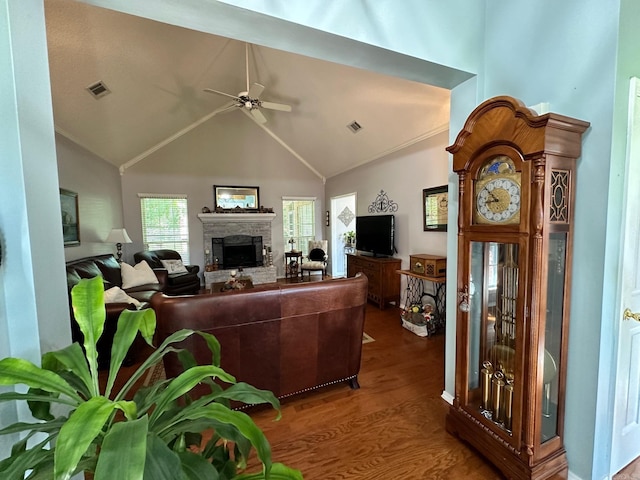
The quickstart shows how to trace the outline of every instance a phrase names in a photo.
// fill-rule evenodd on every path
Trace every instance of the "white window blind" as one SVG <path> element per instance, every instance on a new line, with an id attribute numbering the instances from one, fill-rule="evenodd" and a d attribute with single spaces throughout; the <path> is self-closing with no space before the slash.
<path id="1" fill-rule="evenodd" d="M 302 251 L 303 255 L 308 255 L 308 242 L 315 239 L 315 199 L 299 199 L 285 198 L 283 201 L 283 230 L 285 247 L 287 251 L 292 248 L 288 241 L 293 238 L 295 242 L 295 249 Z"/>
<path id="2" fill-rule="evenodd" d="M 185 264 L 189 264 L 189 239 L 188 222 L 187 199 L 186 195 L 139 194 L 141 205 L 141 214 L 143 242 L 149 250 L 168 249 L 177 251 L 181 256 Z"/>

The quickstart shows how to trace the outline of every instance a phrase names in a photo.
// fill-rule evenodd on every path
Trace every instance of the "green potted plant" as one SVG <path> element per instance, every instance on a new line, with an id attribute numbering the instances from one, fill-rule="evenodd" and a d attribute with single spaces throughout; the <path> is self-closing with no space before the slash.
<path id="1" fill-rule="evenodd" d="M 99 388 L 96 343 L 103 331 L 105 319 L 103 279 L 82 280 L 72 289 L 72 304 L 76 320 L 84 336 L 83 349 L 77 342 L 59 351 L 44 353 L 40 367 L 23 359 L 7 358 L 0 360 L 0 385 L 27 385 L 28 393 L 1 393 L 0 401 L 27 401 L 36 423 L 17 422 L 0 430 L 0 435 L 20 433 L 24 436 L 13 447 L 10 456 L 0 461 L 0 478 L 7 480 L 65 480 L 78 473 L 89 472 L 95 480 L 114 479 L 177 480 L 217 480 L 302 479 L 300 472 L 278 463 L 272 463 L 270 446 L 264 435 L 247 414 L 230 408 L 231 400 L 249 404 L 270 403 L 279 412 L 279 402 L 272 393 L 237 381 L 219 366 L 220 346 L 213 335 L 189 330 L 178 331 L 165 340 L 142 364 L 119 391 L 114 392 L 114 383 L 125 356 L 139 331 L 150 346 L 155 329 L 155 313 L 151 310 L 125 310 L 119 318 L 112 349 L 108 378 L 103 392 Z M 130 401 L 126 396 L 144 373 L 170 351 L 179 352 L 186 370 L 176 378 L 163 380 L 138 390 Z M 212 365 L 198 366 L 188 352 L 171 346 L 195 334 L 204 337 L 212 353 Z M 210 384 L 211 393 L 192 401 L 187 394 L 201 381 Z M 263 468 L 257 473 L 245 473 L 247 459 L 254 448 Z M 210 441 L 202 446 L 202 431 L 213 431 Z M 60 411 L 62 406 L 66 413 L 53 415 L 52 410 Z M 229 385 L 225 390 L 214 379 Z"/>
<path id="2" fill-rule="evenodd" d="M 343 234 L 343 238 L 345 245 L 346 246 L 350 247 L 354 246 L 355 242 L 355 235 L 356 235 L 354 231 L 349 231 L 344 233 Z"/>

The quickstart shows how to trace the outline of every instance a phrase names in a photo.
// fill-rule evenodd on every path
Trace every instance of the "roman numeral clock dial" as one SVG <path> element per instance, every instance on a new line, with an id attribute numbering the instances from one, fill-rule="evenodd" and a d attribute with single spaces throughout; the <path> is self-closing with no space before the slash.
<path id="1" fill-rule="evenodd" d="M 520 185 L 514 180 L 507 178 L 497 178 L 488 181 L 484 185 L 478 192 L 477 199 L 477 206 L 478 220 L 488 223 L 511 223 L 519 221 L 519 215 L 521 198 L 520 191 Z"/>

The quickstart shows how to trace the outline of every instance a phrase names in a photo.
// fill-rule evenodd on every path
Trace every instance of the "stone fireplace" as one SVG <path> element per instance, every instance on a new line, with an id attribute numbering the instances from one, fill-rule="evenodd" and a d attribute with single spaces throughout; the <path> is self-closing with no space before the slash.
<path id="1" fill-rule="evenodd" d="M 230 274 L 229 270 L 243 268 L 243 274 L 251 276 L 254 284 L 271 283 L 277 281 L 276 266 L 267 266 L 263 254 L 263 249 L 272 246 L 271 223 L 275 217 L 275 213 L 211 213 L 198 215 L 203 225 L 203 245 L 211 251 L 211 259 L 218 258 L 219 270 L 210 272 L 204 271 L 205 284 L 208 289 L 211 283 L 225 281 L 229 278 Z M 250 262 L 253 266 L 248 266 Z"/>

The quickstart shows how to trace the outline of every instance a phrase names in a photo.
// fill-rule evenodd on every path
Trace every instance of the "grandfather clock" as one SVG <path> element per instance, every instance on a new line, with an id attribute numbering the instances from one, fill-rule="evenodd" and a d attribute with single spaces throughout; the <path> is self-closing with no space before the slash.
<path id="1" fill-rule="evenodd" d="M 563 442 L 563 428 L 570 294 L 576 161 L 581 151 L 581 138 L 590 123 L 551 113 L 538 116 L 514 98 L 502 96 L 483 102 L 470 115 L 454 144 L 446 149 L 453 154 L 453 168 L 459 177 L 457 339 L 455 397 L 446 420 L 447 430 L 471 444 L 510 479 L 533 479 L 562 478 L 567 475 L 567 462 Z"/>

